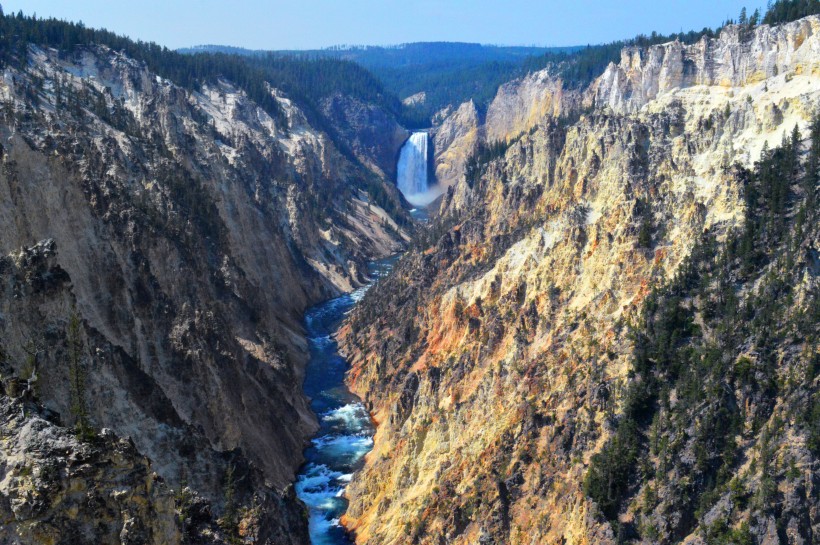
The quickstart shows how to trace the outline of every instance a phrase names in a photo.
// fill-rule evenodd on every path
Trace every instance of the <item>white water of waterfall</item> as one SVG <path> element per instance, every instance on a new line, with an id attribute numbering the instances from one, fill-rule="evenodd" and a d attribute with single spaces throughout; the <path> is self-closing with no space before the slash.
<path id="1" fill-rule="evenodd" d="M 410 203 L 416 206 L 428 206 L 441 192 L 428 187 L 428 134 L 424 132 L 414 132 L 401 149 L 397 169 L 397 185 L 399 189 Z"/>

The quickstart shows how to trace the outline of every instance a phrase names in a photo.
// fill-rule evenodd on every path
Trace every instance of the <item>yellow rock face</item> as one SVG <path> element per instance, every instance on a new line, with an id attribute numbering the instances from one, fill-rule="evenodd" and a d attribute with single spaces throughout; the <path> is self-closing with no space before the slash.
<path id="1" fill-rule="evenodd" d="M 628 324 L 640 321 L 639 306 L 650 291 L 669 280 L 706 230 L 723 235 L 743 220 L 743 199 L 733 163 L 752 165 L 766 142 L 776 145 L 797 123 L 802 131 L 820 104 L 820 80 L 813 71 L 793 69 L 795 58 L 819 60 L 815 54 L 817 20 L 809 19 L 777 30 L 759 28 L 760 38 L 789 41 L 792 34 L 806 33 L 796 56 L 777 58 L 778 76 L 767 70 L 713 77 L 707 84 L 683 85 L 663 61 L 671 50 L 680 56 L 700 54 L 715 58 L 733 55 L 731 34 L 706 45 L 666 47 L 641 57 L 626 51 L 618 75 L 613 68 L 590 88 L 587 98 L 600 97 L 599 108 L 570 126 L 558 126 L 549 100 L 533 104 L 496 134 L 506 136 L 525 126 L 527 131 L 469 187 L 462 179 L 442 205 L 444 231 L 427 251 L 410 252 L 398 266 L 397 273 L 366 298 L 341 333 L 343 348 L 353 361 L 349 385 L 367 401 L 379 424 L 373 451 L 347 491 L 351 504 L 344 522 L 356 532 L 358 543 L 381 544 L 419 543 L 614 544 L 615 536 L 580 487 L 590 459 L 613 433 L 611 416 L 619 411 L 629 379 L 631 344 Z M 617 81 L 649 81 L 643 58 L 660 62 L 654 81 L 663 67 L 670 83 L 656 92 L 627 95 L 611 86 Z"/>

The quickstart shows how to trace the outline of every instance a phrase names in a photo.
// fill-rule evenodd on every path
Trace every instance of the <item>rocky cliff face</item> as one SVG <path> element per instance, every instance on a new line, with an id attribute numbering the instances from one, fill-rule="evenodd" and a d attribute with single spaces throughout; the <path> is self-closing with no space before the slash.
<path id="1" fill-rule="evenodd" d="M 255 506 L 238 513 L 235 531 L 217 517 L 210 502 L 185 485 L 172 489 L 154 470 L 149 460 L 139 454 L 132 440 L 120 439 L 107 428 L 90 438 L 79 440 L 74 433 L 55 422 L 56 415 L 33 402 L 30 383 L 12 378 L 5 381 L 0 399 L 0 408 L 4 437 L 0 449 L 2 468 L 0 514 L 3 526 L 3 540 L 11 543 L 138 544 L 199 543 L 204 544 L 233 543 L 238 536 L 249 541 L 274 539 L 278 543 L 307 544 L 308 538 L 292 489 L 281 498 L 269 491 L 259 490 L 249 499 L 241 489 L 233 499 Z M 235 468 L 237 478 L 250 478 L 250 467 Z"/>
<path id="2" fill-rule="evenodd" d="M 292 481 L 305 439 L 316 426 L 300 387 L 306 354 L 300 315 L 308 304 L 362 284 L 365 261 L 400 249 L 404 235 L 391 216 L 372 203 L 367 189 L 378 186 L 398 206 L 396 191 L 373 173 L 339 152 L 330 137 L 310 126 L 298 105 L 271 89 L 286 116 L 277 122 L 227 80 L 191 93 L 151 73 L 144 65 L 102 47 L 69 54 L 32 49 L 26 70 L 5 69 L 0 86 L 2 101 L 0 191 L 2 343 L 6 374 L 29 377 L 41 403 L 70 426 L 75 422 L 76 396 L 81 394 L 91 425 L 131 439 L 139 453 L 150 457 L 152 468 L 176 490 L 185 482 L 211 504 L 218 515 L 225 507 L 225 481 L 232 468 L 247 468 L 237 486 L 237 497 L 265 516 L 279 517 L 266 499 L 254 507 L 254 493 L 273 498 Z M 82 392 L 73 391 L 69 365 L 68 319 L 76 314 L 84 381 Z M 301 507 L 290 501 L 293 536 L 303 535 Z M 269 527 L 256 538 L 288 541 Z"/>
<path id="3" fill-rule="evenodd" d="M 442 204 L 441 217 L 401 261 L 393 275 L 369 292 L 342 332 L 342 345 L 354 362 L 349 385 L 366 400 L 379 426 L 366 466 L 347 490 L 352 503 L 345 519 L 360 543 L 718 543 L 724 542 L 809 543 L 820 534 L 816 488 L 817 451 L 812 449 L 811 415 L 818 388 L 816 372 L 817 328 L 799 318 L 817 312 L 817 220 L 796 220 L 788 242 L 752 229 L 760 205 L 743 169 L 759 159 L 766 142 L 789 149 L 789 136 L 796 124 L 804 135 L 820 104 L 818 17 L 774 28 L 762 27 L 741 40 L 736 27 L 692 47 L 670 44 L 642 52 L 626 51 L 621 67 L 612 66 L 583 95 L 597 107 L 571 124 L 555 120 L 557 87 L 550 83 L 520 110 L 509 97 L 497 103 L 488 134 L 515 135 L 505 153 L 456 185 Z M 641 338 L 658 339 L 656 290 L 673 289 L 675 312 L 693 316 L 699 328 L 674 329 L 673 353 L 695 354 L 676 376 L 645 355 Z M 743 330 L 725 298 L 754 315 L 776 277 L 784 277 L 794 308 L 759 330 Z M 769 257 L 744 268 L 732 261 L 739 229 Z M 781 217 L 794 218 L 812 202 L 796 178 L 784 190 L 795 207 Z M 679 59 L 706 58 L 701 76 L 672 77 Z M 700 293 L 672 282 L 696 267 L 704 279 Z M 728 366 L 750 361 L 751 374 L 724 372 L 707 349 L 720 351 Z M 762 388 L 774 376 L 796 377 L 792 387 Z M 622 72 L 642 86 L 609 85 Z M 498 95 L 528 87 L 519 81 Z M 761 501 L 755 490 L 769 486 L 769 494 Z"/>
<path id="4" fill-rule="evenodd" d="M 463 177 L 465 161 L 473 152 L 481 139 L 479 116 L 474 103 L 470 101 L 463 104 L 454 112 L 448 115 L 444 119 L 432 132 L 432 138 L 434 149 L 434 163 L 436 180 L 443 187 L 448 188 L 453 186 Z"/>
<path id="5" fill-rule="evenodd" d="M 517 137 L 546 117 L 558 117 L 576 107 L 580 94 L 576 91 L 564 89 L 563 82 L 551 74 L 549 68 L 532 74 L 501 86 L 488 108 L 486 118 L 486 137 L 488 142 L 507 141 Z"/>
<path id="6" fill-rule="evenodd" d="M 5 541 L 12 542 L 13 535 L 25 543 L 45 543 L 90 542 L 93 535 L 100 543 L 179 543 L 181 536 L 175 520 L 173 495 L 164 487 L 145 459 L 138 454 L 132 443 L 114 438 L 110 432 L 104 432 L 95 444 L 81 442 L 69 431 L 53 424 L 33 411 L 32 405 L 4 396 L 0 397 L 4 437 L 0 454 L 3 468 L 1 516 Z"/>
<path id="7" fill-rule="evenodd" d="M 793 75 L 816 75 L 820 69 L 820 61 L 817 36 L 820 26 L 816 17 L 810 17 L 787 25 L 776 27 L 764 25 L 751 29 L 734 25 L 722 31 L 718 39 L 705 38 L 695 45 L 683 46 L 679 41 L 652 47 L 647 50 L 628 48 L 623 51 L 620 64 L 610 66 L 587 92 L 585 104 L 596 107 L 608 107 L 617 112 L 635 112 L 656 97 L 678 90 L 700 86 L 727 88 L 747 87 L 778 76 Z"/>
<path id="8" fill-rule="evenodd" d="M 567 89 L 560 78 L 552 74 L 550 69 L 539 71 L 501 86 L 489 106 L 483 122 L 464 116 L 462 111 L 468 104 L 444 117 L 442 124 L 448 126 L 445 135 L 454 132 L 466 133 L 476 130 L 479 143 L 506 142 L 517 138 L 547 117 L 557 118 L 581 110 L 607 109 L 619 113 L 634 113 L 659 97 L 670 97 L 679 92 L 688 94 L 702 92 L 704 97 L 746 87 L 754 99 L 765 80 L 804 75 L 816 75 L 819 69 L 816 34 L 820 31 L 816 18 L 810 17 L 783 27 L 760 26 L 753 29 L 737 26 L 725 28 L 718 39 L 704 38 L 696 44 L 687 47 L 677 41 L 644 49 L 631 47 L 623 50 L 620 64 L 612 64 L 588 89 Z M 464 174 L 464 166 L 473 148 L 445 136 L 440 142 L 434 135 L 436 150 L 436 171 L 444 185 L 453 186 Z M 770 111 L 771 116 L 780 116 L 784 112 Z"/>
<path id="9" fill-rule="evenodd" d="M 359 100 L 336 93 L 323 101 L 323 112 L 331 122 L 345 142 L 350 145 L 357 158 L 380 174 L 392 181 L 396 181 L 396 167 L 400 149 L 409 136 L 409 132 L 400 126 L 393 116 L 374 105 L 366 104 Z"/>
<path id="10" fill-rule="evenodd" d="M 565 89 L 562 80 L 553 76 L 549 70 L 543 70 L 500 86 L 499 90 L 487 109 L 486 115 L 480 117 L 473 102 L 466 102 L 453 112 L 441 112 L 437 127 L 432 132 L 435 149 L 435 169 L 438 182 L 445 187 L 456 187 L 464 176 L 467 161 L 480 144 L 489 144 L 514 140 L 533 128 L 539 122 L 547 118 L 557 118 L 580 108 L 582 97 L 580 90 Z"/>

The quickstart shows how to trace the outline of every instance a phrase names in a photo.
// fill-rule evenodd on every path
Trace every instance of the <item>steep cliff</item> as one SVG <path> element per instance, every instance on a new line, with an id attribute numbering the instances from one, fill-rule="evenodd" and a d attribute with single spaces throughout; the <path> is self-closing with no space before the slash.
<path id="1" fill-rule="evenodd" d="M 551 74 L 551 69 L 545 69 L 501 86 L 488 108 L 486 118 L 486 137 L 488 142 L 505 141 L 515 138 L 532 127 L 540 120 L 546 117 L 558 117 L 576 108 L 579 97 L 577 90 L 566 90 L 560 77 Z"/>
<path id="2" fill-rule="evenodd" d="M 454 187 L 463 178 L 468 160 L 478 147 L 499 142 L 506 143 L 519 137 L 545 118 L 558 118 L 579 110 L 583 96 L 579 89 L 566 89 L 561 78 L 553 74 L 551 69 L 545 69 L 501 85 L 488 107 L 485 115 L 480 116 L 473 102 L 466 102 L 453 112 L 442 112 L 437 125 L 432 134 L 436 152 L 434 160 L 437 179 L 445 188 Z"/>
<path id="3" fill-rule="evenodd" d="M 621 66 L 613 65 L 566 109 L 554 107 L 561 87 L 544 79 L 544 92 L 522 91 L 534 104 L 503 98 L 485 132 L 511 138 L 500 154 L 474 166 L 445 197 L 440 217 L 399 263 L 393 275 L 369 292 L 342 332 L 342 345 L 354 362 L 348 383 L 366 400 L 379 426 L 367 464 L 348 489 L 351 505 L 345 521 L 361 543 L 732 543 L 810 543 L 818 537 L 816 410 L 818 395 L 817 159 L 820 155 L 820 123 L 812 131 L 810 159 L 803 139 L 820 105 L 820 17 L 742 34 L 736 26 L 688 48 L 676 43 L 625 53 Z M 703 69 L 676 69 L 699 55 Z M 518 82 L 499 92 L 500 97 L 528 85 Z M 789 302 L 777 311 L 779 296 Z"/>
<path id="4" fill-rule="evenodd" d="M 225 484 L 234 470 L 240 471 L 235 497 L 268 522 L 254 539 L 288 543 L 290 538 L 269 521 L 292 522 L 293 543 L 304 535 L 302 506 L 279 493 L 291 484 L 305 441 L 316 425 L 300 387 L 306 352 L 300 317 L 307 305 L 362 284 L 367 260 L 399 250 L 406 236 L 393 218 L 406 222 L 395 189 L 380 176 L 340 152 L 330 137 L 311 126 L 297 104 L 274 89 L 269 89 L 284 117 L 273 118 L 238 86 L 223 79 L 192 92 L 156 75 L 143 64 L 102 46 L 78 47 L 72 53 L 31 47 L 25 68 L 5 67 L 0 85 L 2 101 L 0 191 L 0 304 L 4 375 L 30 378 L 38 401 L 68 425 L 79 424 L 78 397 L 89 424 L 133 441 L 137 452 L 151 459 L 151 467 L 177 491 L 184 482 L 220 515 L 227 505 Z M 79 389 L 68 361 L 74 345 L 84 378 Z M 374 203 L 374 194 L 392 206 L 394 218 Z M 73 342 L 68 332 L 74 316 L 77 324 Z M 23 533 L 23 524 L 4 529 Z"/>
<path id="5" fill-rule="evenodd" d="M 556 67 L 538 71 L 500 86 L 482 121 L 464 118 L 461 109 L 448 113 L 441 122 L 465 132 L 478 128 L 478 142 L 488 144 L 513 140 L 531 129 L 545 117 L 559 118 L 597 109 L 607 109 L 619 113 L 634 113 L 661 96 L 674 96 L 676 91 L 697 89 L 708 95 L 736 88 L 749 88 L 752 97 L 757 97 L 755 90 L 763 80 L 785 76 L 780 69 L 786 69 L 790 75 L 816 75 L 818 68 L 818 52 L 812 38 L 818 31 L 816 19 L 809 17 L 784 27 L 761 26 L 753 28 L 742 26 L 730 26 L 723 30 L 719 39 L 704 37 L 697 43 L 688 46 L 676 41 L 647 48 L 631 47 L 623 49 L 620 63 L 611 65 L 586 89 L 567 87 Z M 452 139 L 445 138 L 435 142 L 437 153 L 436 160 L 446 186 L 454 185 L 462 175 L 470 152 L 457 139 L 451 150 Z"/>
<path id="6" fill-rule="evenodd" d="M 432 132 L 432 139 L 434 146 L 434 163 L 436 180 L 442 187 L 447 188 L 454 186 L 463 176 L 466 160 L 475 150 L 477 145 L 481 140 L 479 115 L 474 103 L 470 101 L 463 104 L 455 111 L 445 117 L 442 121 Z"/>
<path id="7" fill-rule="evenodd" d="M 322 106 L 323 112 L 351 148 L 359 160 L 390 180 L 396 181 L 396 167 L 400 149 L 409 136 L 409 132 L 401 126 L 392 115 L 375 105 L 364 103 L 363 101 L 337 93 L 324 100 Z"/>
<path id="8" fill-rule="evenodd" d="M 693 46 L 683 46 L 678 41 L 652 47 L 647 50 L 628 48 L 623 51 L 620 65 L 611 64 L 604 73 L 590 88 L 585 99 L 587 106 L 608 107 L 617 112 L 635 112 L 651 100 L 675 90 L 701 86 L 727 88 L 747 87 L 778 76 L 795 75 L 816 76 L 820 67 L 817 34 L 820 30 L 817 17 L 809 17 L 783 26 L 764 25 L 750 29 L 745 26 L 729 26 L 721 32 L 719 39 L 704 38 Z"/>

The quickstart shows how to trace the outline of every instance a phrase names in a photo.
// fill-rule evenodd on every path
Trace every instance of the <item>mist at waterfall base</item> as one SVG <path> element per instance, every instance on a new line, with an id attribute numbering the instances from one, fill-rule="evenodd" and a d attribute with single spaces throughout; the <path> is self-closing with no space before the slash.
<path id="1" fill-rule="evenodd" d="M 346 510 L 348 503 L 343 494 L 355 471 L 362 466 L 364 457 L 372 448 L 375 429 L 367 411 L 359 399 L 346 388 L 344 379 L 349 363 L 339 355 L 333 336 L 345 316 L 364 295 L 370 285 L 318 305 L 308 310 L 305 315 L 305 325 L 310 348 L 310 357 L 305 374 L 304 391 L 311 399 L 311 408 L 319 418 L 320 428 L 304 455 L 306 460 L 298 475 L 295 487 L 298 497 L 309 507 L 309 530 L 312 545 L 352 545 L 351 541 L 339 521 Z M 395 261 L 396 257 L 371 263 L 369 270 L 370 277 L 376 279 L 386 276 Z"/>
<path id="2" fill-rule="evenodd" d="M 397 169 L 397 186 L 409 203 L 418 207 L 426 207 L 443 193 L 439 186 L 428 186 L 428 134 L 424 132 L 414 132 L 401 149 Z"/>

